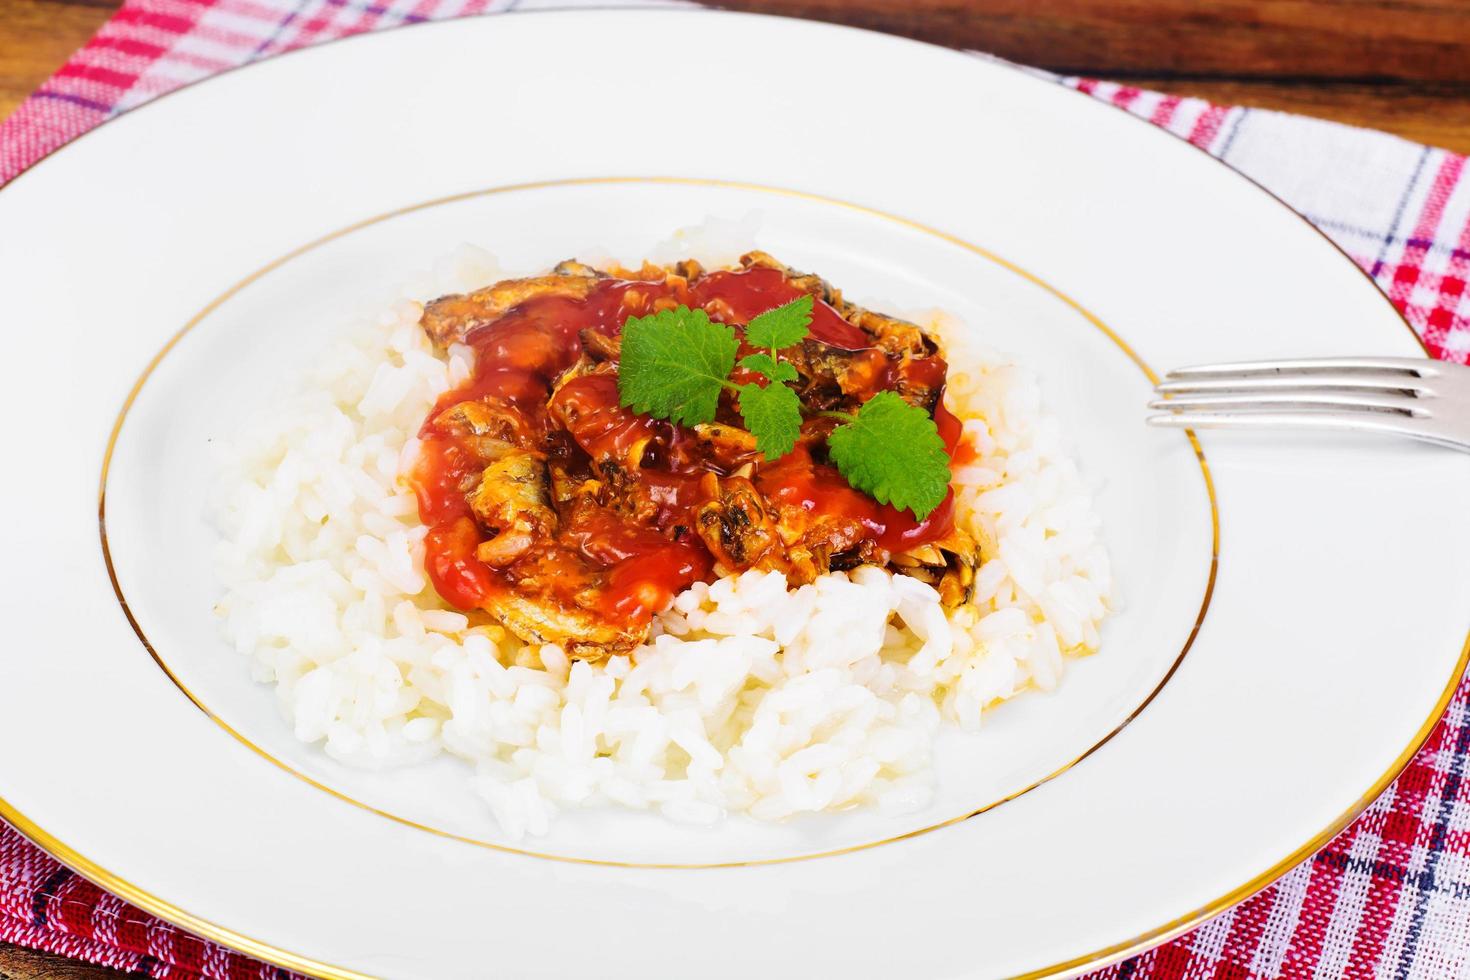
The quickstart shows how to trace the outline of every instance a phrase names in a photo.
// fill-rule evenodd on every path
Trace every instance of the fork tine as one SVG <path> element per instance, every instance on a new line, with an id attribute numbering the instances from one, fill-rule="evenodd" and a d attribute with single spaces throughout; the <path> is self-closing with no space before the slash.
<path id="1" fill-rule="evenodd" d="M 1177 411 L 1272 409 L 1299 407 L 1310 407 L 1365 412 L 1395 413 L 1411 417 L 1430 417 L 1429 401 L 1401 395 L 1345 390 L 1274 390 L 1252 393 L 1242 392 L 1179 394 L 1150 401 L 1147 407 L 1154 410 Z"/>
<path id="2" fill-rule="evenodd" d="M 1235 412 L 1213 412 L 1201 411 L 1147 416 L 1146 421 L 1151 425 L 1169 428 L 1206 429 L 1249 428 L 1296 428 L 1326 430 L 1367 431 L 1426 437 L 1430 434 L 1416 425 L 1415 420 L 1399 416 L 1365 412 L 1339 413 L 1307 411 Z"/>
<path id="3" fill-rule="evenodd" d="M 1367 356 L 1359 357 L 1305 358 L 1232 362 L 1184 367 L 1169 371 L 1167 378 L 1182 378 L 1207 377 L 1224 374 L 1267 374 L 1284 371 L 1295 371 L 1304 373 L 1370 370 L 1407 373 L 1422 377 L 1436 377 L 1438 372 L 1430 359 Z"/>
<path id="4" fill-rule="evenodd" d="M 1269 373 L 1265 374 L 1216 374 L 1179 377 L 1173 372 L 1154 388 L 1160 394 L 1173 393 L 1227 391 L 1259 391 L 1271 389 L 1309 388 L 1350 389 L 1390 391 L 1409 391 L 1425 395 L 1433 394 L 1433 388 L 1424 378 L 1406 373 L 1340 371 L 1304 374 Z"/>

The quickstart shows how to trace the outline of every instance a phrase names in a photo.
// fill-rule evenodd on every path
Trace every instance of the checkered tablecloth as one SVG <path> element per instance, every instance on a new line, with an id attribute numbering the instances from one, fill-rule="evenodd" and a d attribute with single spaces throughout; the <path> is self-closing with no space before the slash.
<path id="1" fill-rule="evenodd" d="M 1470 977 L 1470 791 L 1464 783 L 1470 751 L 1470 691 L 1463 686 L 1428 743 L 1394 785 L 1334 841 L 1269 889 L 1180 938 L 1100 972 L 1094 977 L 1276 978 L 1335 977 L 1423 978 Z M 1276 193 L 1339 243 L 1378 282 L 1439 359 L 1470 361 L 1470 180 L 1464 179 L 1465 157 L 1376 133 L 1278 113 L 1215 105 L 1086 79 L 1057 80 L 1150 120 L 1203 148 Z M 572 6 L 564 0 L 127 0 L 117 14 L 0 127 L 0 184 L 85 130 L 166 91 L 223 69 L 331 38 L 428 19 L 494 13 L 509 8 Z M 62 867 L 0 822 L 0 939 L 160 978 L 280 976 L 284 973 L 155 920 Z"/>

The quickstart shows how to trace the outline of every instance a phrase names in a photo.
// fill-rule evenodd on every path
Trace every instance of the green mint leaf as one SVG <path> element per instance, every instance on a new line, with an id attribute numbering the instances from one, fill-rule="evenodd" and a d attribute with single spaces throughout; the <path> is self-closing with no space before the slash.
<path id="1" fill-rule="evenodd" d="M 733 367 L 739 344 L 732 327 L 710 321 L 704 310 L 681 307 L 627 320 L 623 327 L 617 384 L 622 405 L 638 412 L 688 426 L 711 422 L 715 417 L 719 396 Z"/>
<path id="2" fill-rule="evenodd" d="M 799 435 L 802 420 L 800 400 L 793 390 L 781 383 L 773 382 L 765 387 L 752 383 L 739 386 L 738 407 L 747 429 L 756 437 L 757 447 L 768 461 L 777 459 L 792 451 Z"/>
<path id="3" fill-rule="evenodd" d="M 910 510 L 919 521 L 928 516 L 945 498 L 950 477 L 949 459 L 932 417 L 922 409 L 909 404 L 892 391 L 882 391 L 863 404 L 854 420 L 835 429 L 828 438 L 829 456 L 851 486 L 897 508 Z"/>
<path id="4" fill-rule="evenodd" d="M 745 369 L 759 373 L 773 382 L 792 382 L 798 380 L 798 374 L 795 368 L 789 363 L 775 361 L 768 353 L 754 353 L 741 359 L 738 364 Z"/>
<path id="5" fill-rule="evenodd" d="M 813 297 L 808 294 L 781 306 L 766 311 L 752 318 L 745 328 L 747 342 L 753 347 L 775 351 L 797 344 L 807 335 L 813 312 Z"/>

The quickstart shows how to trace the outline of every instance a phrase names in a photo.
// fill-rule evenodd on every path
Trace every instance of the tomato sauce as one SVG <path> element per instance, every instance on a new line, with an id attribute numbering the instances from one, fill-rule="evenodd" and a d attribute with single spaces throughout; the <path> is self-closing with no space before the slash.
<path id="1" fill-rule="evenodd" d="M 716 561 L 694 529 L 694 511 L 711 499 L 720 478 L 746 463 L 753 484 L 770 504 L 809 515 L 857 522 L 864 536 L 891 553 L 945 537 L 953 529 L 953 494 L 922 521 L 851 488 L 824 456 L 824 438 L 833 423 L 823 419 L 808 421 L 795 451 L 769 464 L 753 453 L 738 459 L 677 426 L 638 415 L 618 404 L 617 378 L 611 366 L 555 384 L 582 357 L 584 330 L 615 339 L 626 319 L 681 305 L 703 308 L 715 320 L 737 326 L 804 293 L 776 268 L 711 272 L 690 283 L 675 275 L 660 281 L 603 279 L 581 299 L 550 295 L 534 297 L 463 338 L 476 354 L 473 377 L 440 398 L 421 430 L 422 449 L 411 480 L 425 525 L 426 570 L 440 596 L 462 610 L 490 607 L 494 598 L 527 587 L 621 623 L 642 624 L 692 582 L 711 579 Z M 559 510 L 556 531 L 508 566 L 494 567 L 477 557 L 477 548 L 496 534 L 479 525 L 465 496 L 476 489 L 488 459 L 475 440 L 488 437 L 452 423 L 453 410 L 469 401 L 483 407 L 494 438 L 545 457 L 553 473 L 552 496 L 562 500 L 558 484 L 597 480 L 616 491 L 601 498 L 578 496 Z M 940 357 L 891 359 L 875 348 L 873 338 L 818 298 L 810 327 L 810 338 L 873 361 L 872 384 L 856 400 L 910 382 L 941 392 L 946 368 Z M 944 408 L 939 398 L 934 419 L 951 456 L 959 442 L 960 422 Z M 740 424 L 731 407 L 722 403 L 722 421 Z"/>

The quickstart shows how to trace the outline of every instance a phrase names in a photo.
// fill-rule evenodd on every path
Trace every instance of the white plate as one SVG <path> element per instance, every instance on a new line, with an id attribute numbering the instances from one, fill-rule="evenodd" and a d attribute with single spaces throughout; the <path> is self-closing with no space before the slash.
<path id="1" fill-rule="evenodd" d="M 277 59 L 184 90 L 88 135 L 0 192 L 0 295 L 12 351 L 0 368 L 0 423 L 13 460 L 0 494 L 14 520 L 0 535 L 0 601 L 10 640 L 0 667 L 0 814 L 83 873 L 161 916 L 278 963 L 322 975 L 453 976 L 994 976 L 1075 971 L 1166 937 L 1260 888 L 1326 840 L 1378 792 L 1422 741 L 1465 666 L 1470 534 L 1470 458 L 1391 442 L 1242 437 L 1189 439 L 1141 426 L 1150 365 L 1281 354 L 1423 351 L 1378 290 L 1312 228 L 1248 182 L 1160 131 L 1020 72 L 906 41 L 813 24 L 718 13 L 584 12 L 488 18 L 371 35 Z M 348 772 L 294 739 L 211 624 L 205 450 L 311 357 L 330 327 L 465 239 L 529 268 L 593 246 L 629 258 L 706 215 L 757 221 L 754 244 L 831 277 L 859 301 L 946 308 L 1036 369 L 1098 495 L 1126 606 L 1106 627 L 1102 653 L 1074 665 L 1055 696 L 1027 695 L 995 712 L 981 736 L 941 744 L 939 799 L 902 819 L 854 812 L 773 827 L 738 820 L 701 832 L 634 815 L 576 813 L 534 843 L 506 841 L 462 789 L 455 762 L 392 776 Z M 98 479 L 108 450 L 104 560 L 96 529 Z"/>

